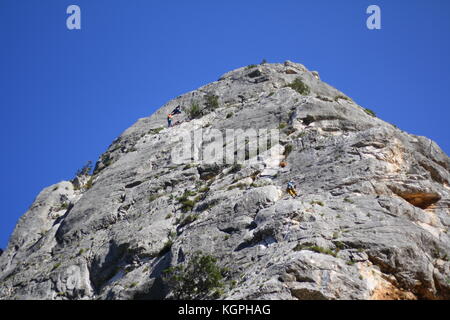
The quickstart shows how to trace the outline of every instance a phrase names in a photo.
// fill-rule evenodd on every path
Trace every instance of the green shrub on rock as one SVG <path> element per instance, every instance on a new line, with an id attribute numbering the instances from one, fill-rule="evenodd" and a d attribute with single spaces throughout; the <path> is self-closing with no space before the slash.
<path id="1" fill-rule="evenodd" d="M 198 103 L 192 103 L 190 107 L 190 108 L 187 109 L 187 113 L 190 119 L 196 119 L 201 117 L 202 115 L 202 111 L 201 113 L 200 107 Z"/>
<path id="2" fill-rule="evenodd" d="M 287 85 L 287 87 L 289 87 L 296 91 L 302 95 L 307 95 L 310 93 L 310 89 L 308 85 L 305 84 L 301 78 L 296 78 L 293 82 Z"/>
<path id="3" fill-rule="evenodd" d="M 226 283 L 225 280 L 228 270 L 217 265 L 217 259 L 212 256 L 196 252 L 188 262 L 166 269 L 163 273 L 163 277 L 171 290 L 175 299 L 180 300 L 215 299 L 219 298 L 223 293 L 223 289 Z"/>

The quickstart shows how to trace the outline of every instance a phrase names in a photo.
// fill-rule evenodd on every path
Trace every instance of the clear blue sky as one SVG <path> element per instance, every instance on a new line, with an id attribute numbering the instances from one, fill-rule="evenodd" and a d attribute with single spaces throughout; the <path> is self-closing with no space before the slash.
<path id="1" fill-rule="evenodd" d="M 75 171 L 90 159 L 94 161 L 119 134 L 141 117 L 148 116 L 167 101 L 183 93 L 215 80 L 227 71 L 266 59 L 270 62 L 282 62 L 288 59 L 305 65 L 311 70 L 318 70 L 323 80 L 343 91 L 361 105 L 374 110 L 380 118 L 395 124 L 403 130 L 432 138 L 449 154 L 450 24 L 450 0 L 383 0 L 307 1 L 295 0 L 257 1 L 229 0 L 225 1 L 71 0 L 0 0 L 0 96 L 1 118 L 0 130 L 2 183 L 0 193 L 0 247 L 4 248 L 18 218 L 26 211 L 42 188 L 60 181 L 73 178 Z M 80 5 L 82 17 L 82 31 L 69 31 L 66 27 L 66 8 L 71 4 Z M 382 30 L 371 31 L 366 28 L 366 8 L 372 4 L 380 5 L 382 12 Z"/>

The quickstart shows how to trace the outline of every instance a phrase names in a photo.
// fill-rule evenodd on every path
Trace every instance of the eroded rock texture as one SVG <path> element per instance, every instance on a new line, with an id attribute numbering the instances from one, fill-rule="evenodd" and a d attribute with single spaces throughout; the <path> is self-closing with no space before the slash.
<path id="1" fill-rule="evenodd" d="M 233 286 L 227 287 L 221 298 L 228 299 L 450 299 L 450 215 L 450 159 L 432 140 L 408 134 L 372 115 L 336 89 L 321 81 L 317 72 L 310 72 L 302 65 L 287 61 L 283 64 L 267 64 L 238 69 L 224 75 L 217 81 L 170 101 L 149 118 L 140 119 L 113 142 L 97 163 L 94 175 L 58 183 L 43 190 L 28 211 L 19 221 L 6 250 L 0 255 L 0 299 L 162 299 L 170 297 L 170 291 L 161 275 L 163 270 L 184 262 L 197 250 L 217 257 L 220 266 L 229 268 Z M 180 140 L 186 133 L 198 128 L 215 129 L 281 128 L 280 144 L 270 146 L 277 151 L 253 156 L 240 167 L 219 164 L 211 165 L 199 161 L 186 164 L 173 164 L 170 151 L 182 148 Z M 196 101 L 202 110 L 199 118 L 166 129 L 166 115 L 179 104 L 187 108 Z M 293 199 L 284 191 L 288 180 L 295 180 L 300 197 Z M 310 91 L 304 95 L 287 86 L 299 77 Z M 178 200 L 188 190 L 192 208 L 187 207 Z M 218 106 L 207 102 L 206 95 L 218 97 Z M 176 119 L 188 119 L 184 113 Z"/>

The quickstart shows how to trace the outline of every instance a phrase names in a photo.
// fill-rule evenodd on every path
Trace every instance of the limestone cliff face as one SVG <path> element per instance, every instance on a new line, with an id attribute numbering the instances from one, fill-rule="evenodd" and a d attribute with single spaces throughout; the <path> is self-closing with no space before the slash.
<path id="1" fill-rule="evenodd" d="M 18 223 L 7 248 L 0 257 L 0 299 L 162 299 L 171 297 L 171 291 L 161 273 L 168 267 L 186 263 L 195 251 L 215 256 L 220 266 L 229 268 L 229 285 L 220 297 L 226 299 L 450 299 L 450 158 L 430 139 L 408 134 L 372 115 L 336 89 L 321 81 L 317 72 L 310 72 L 302 65 L 287 61 L 283 64 L 267 64 L 237 69 L 224 75 L 217 81 L 170 101 L 149 118 L 140 119 L 113 142 L 97 163 L 93 177 L 81 176 L 72 181 L 64 181 L 44 189 Z M 279 144 L 271 145 L 270 151 L 259 155 L 249 154 L 242 167 L 196 161 L 180 164 L 174 163 L 172 151 L 184 148 L 180 139 L 200 127 L 206 132 L 212 129 L 281 129 Z M 187 109 L 196 102 L 201 110 L 200 117 L 166 129 L 166 115 L 179 104 Z M 285 187 L 289 179 L 297 183 L 299 195 L 295 200 L 285 193 Z M 298 77 L 308 90 L 295 90 L 287 85 L 293 83 Z M 188 208 L 179 198 L 191 199 Z M 218 143 L 212 139 L 201 146 Z M 188 119 L 184 113 L 176 119 Z"/>

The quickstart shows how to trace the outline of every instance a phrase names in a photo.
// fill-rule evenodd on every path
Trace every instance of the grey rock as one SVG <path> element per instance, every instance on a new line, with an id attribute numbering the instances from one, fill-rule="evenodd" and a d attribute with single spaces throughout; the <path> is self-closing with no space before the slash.
<path id="1" fill-rule="evenodd" d="M 44 189 L 18 223 L 6 249 L 0 256 L 0 299 L 162 299 L 172 297 L 171 289 L 162 274 L 168 267 L 186 263 L 196 251 L 215 256 L 220 266 L 229 268 L 228 283 L 220 299 L 450 299 L 450 293 L 450 159 L 433 141 L 406 133 L 371 115 L 341 92 L 320 80 L 318 72 L 308 70 L 303 65 L 287 61 L 282 64 L 264 64 L 251 68 L 242 68 L 226 73 L 219 80 L 170 101 L 149 117 L 140 119 L 117 138 L 96 163 L 94 174 L 59 183 Z M 275 129 L 281 127 L 280 144 L 271 145 L 271 149 L 258 155 L 251 154 L 239 169 L 218 163 L 205 163 L 200 160 L 178 164 L 173 162 L 171 151 L 183 148 L 181 139 L 195 129 Z M 185 113 L 176 116 L 183 123 L 166 129 L 166 115 L 179 104 L 186 110 L 194 101 L 201 107 L 202 117 L 191 121 Z M 306 96 L 286 86 L 299 77 L 311 90 Z M 297 183 L 299 196 L 293 200 L 284 190 L 289 179 Z M 205 103 L 205 97 L 212 94 L 218 97 L 219 106 L 213 109 Z M 205 145 L 220 144 L 212 138 Z"/>

